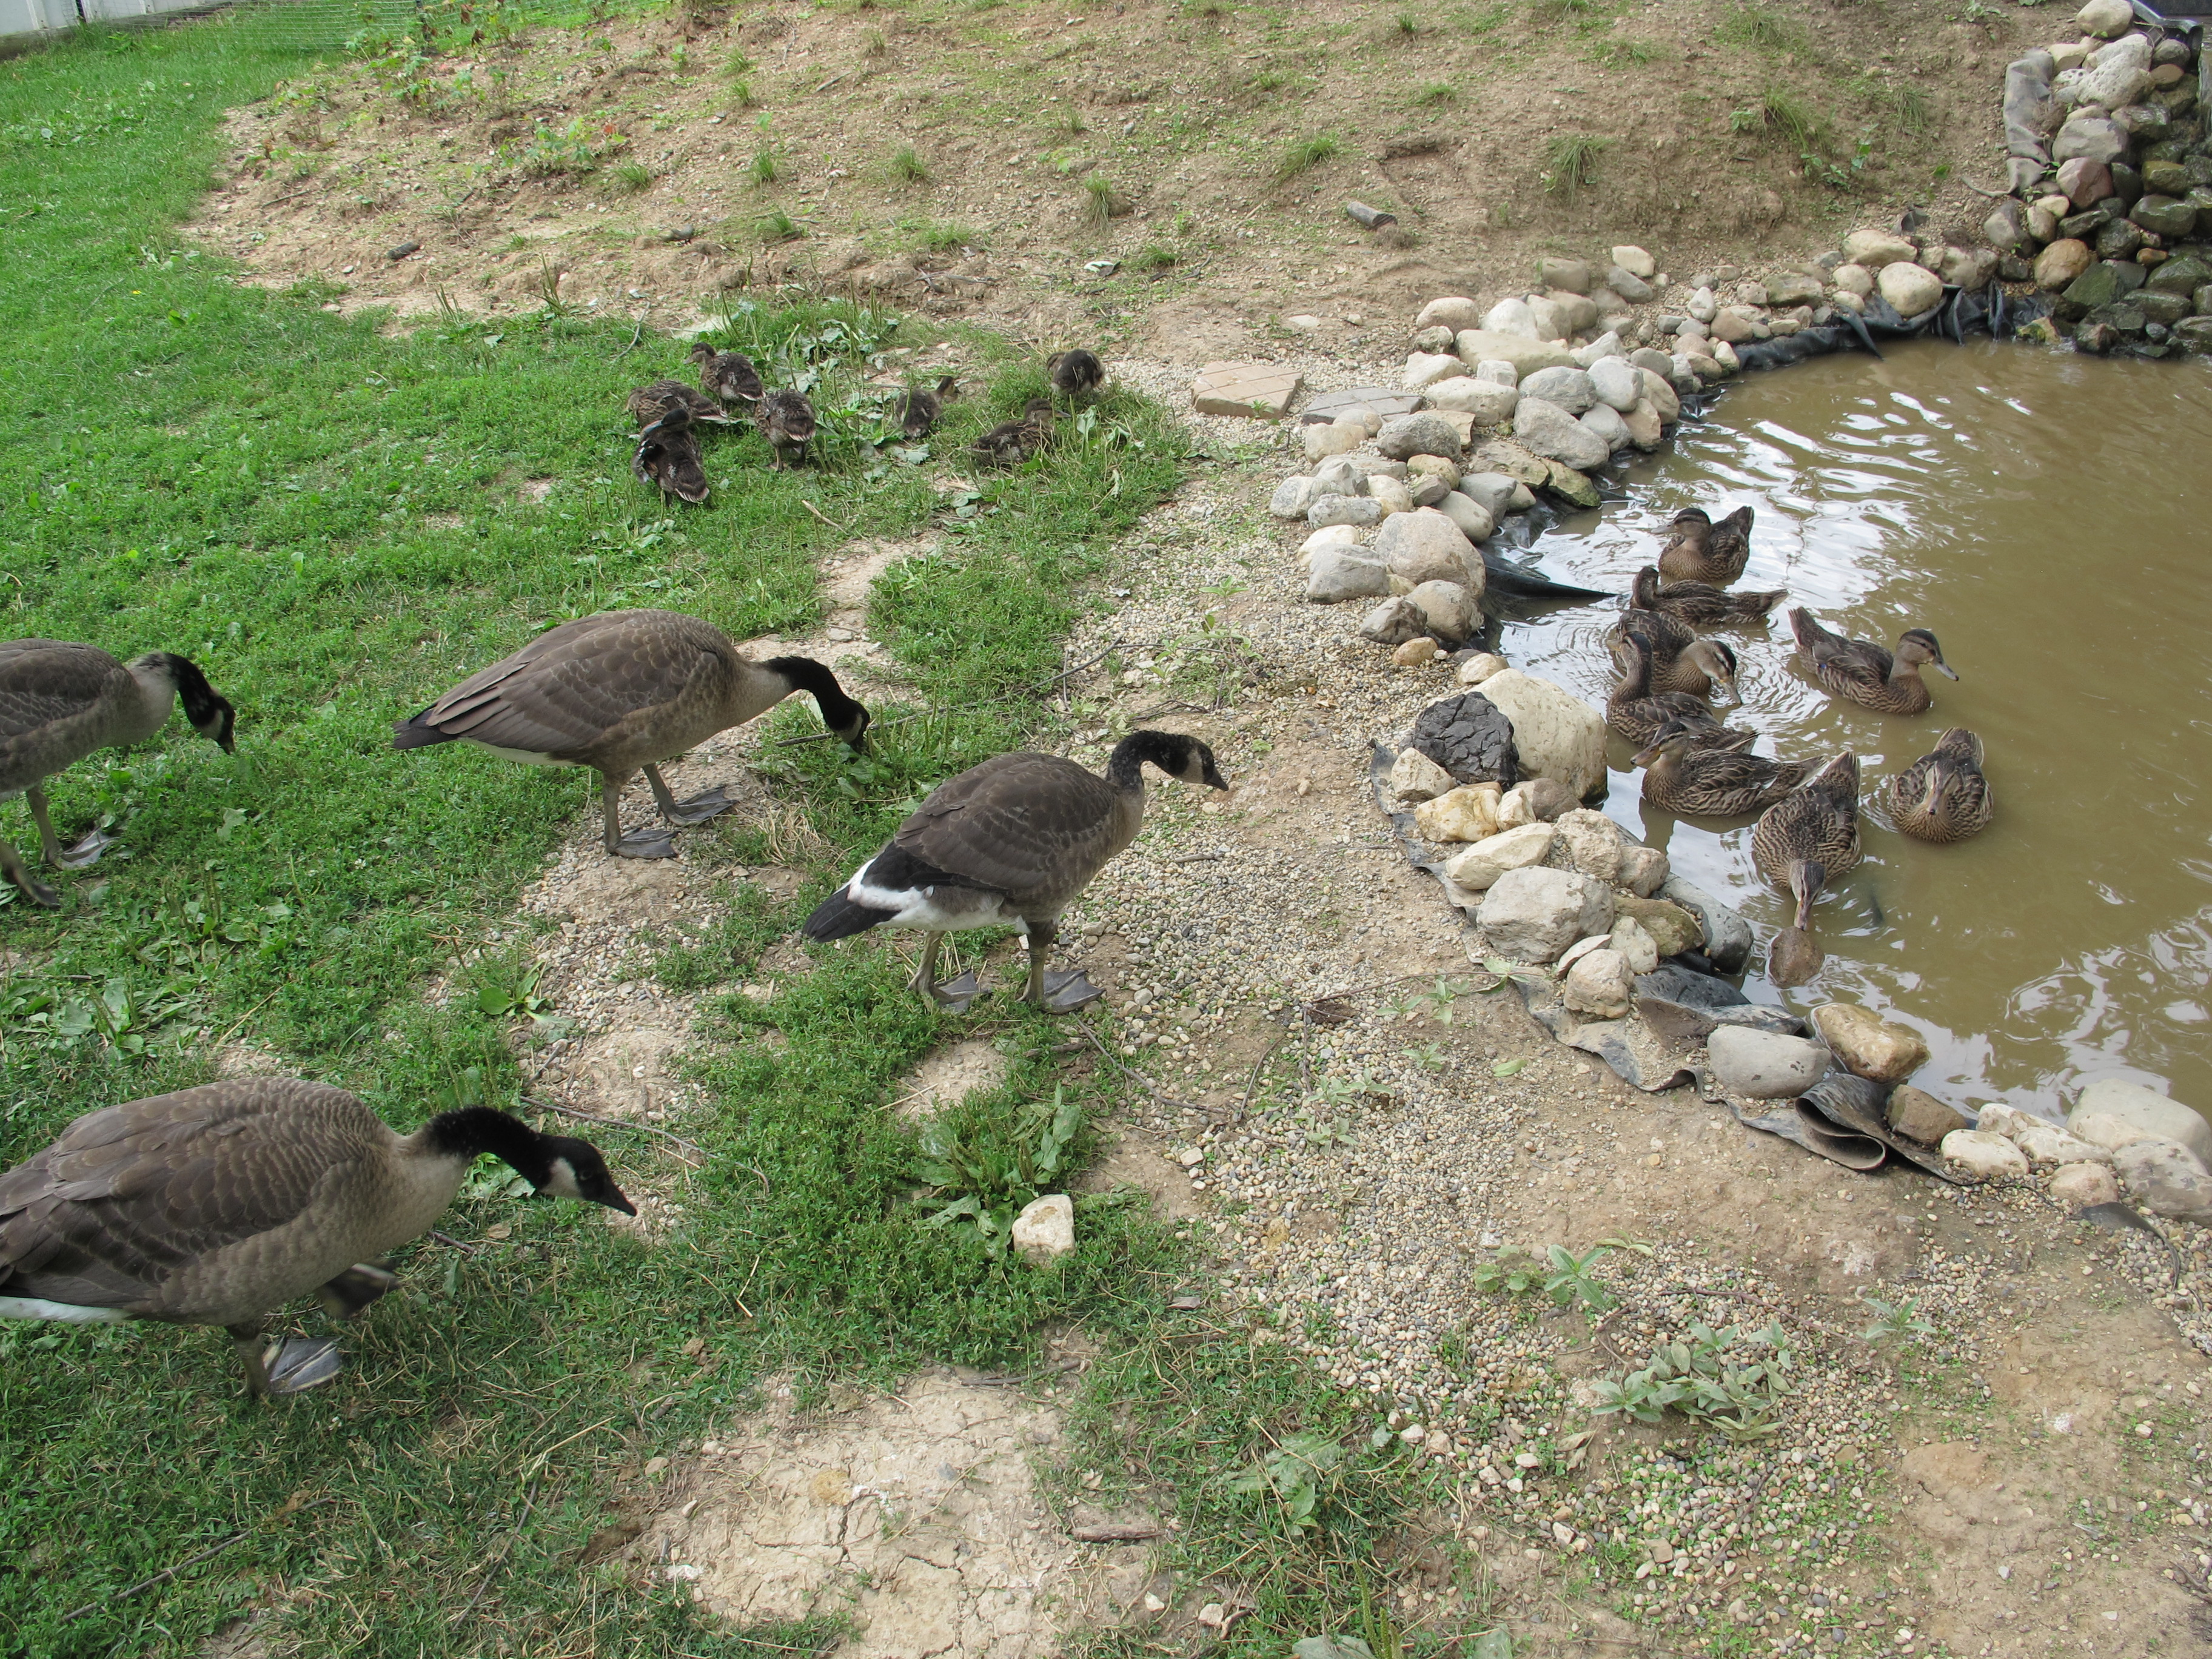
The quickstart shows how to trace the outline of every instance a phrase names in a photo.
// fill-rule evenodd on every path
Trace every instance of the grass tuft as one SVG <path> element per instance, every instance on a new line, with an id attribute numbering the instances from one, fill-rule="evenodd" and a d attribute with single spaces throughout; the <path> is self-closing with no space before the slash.
<path id="1" fill-rule="evenodd" d="M 1887 100 L 1891 115 L 1903 131 L 1915 135 L 1928 132 L 1935 123 L 1932 101 L 1923 88 L 1912 82 L 1899 81 L 1889 88 Z"/>
<path id="2" fill-rule="evenodd" d="M 912 145 L 902 147 L 893 155 L 889 164 L 889 172 L 895 181 L 910 184 L 927 183 L 932 176 L 927 166 L 919 156 Z"/>
<path id="3" fill-rule="evenodd" d="M 1802 31 L 1794 21 L 1766 5 L 1753 3 L 1736 6 L 1715 30 L 1715 38 L 1722 41 L 1771 53 L 1797 51 L 1803 43 Z"/>
<path id="4" fill-rule="evenodd" d="M 1147 245 L 1133 256 L 1129 262 L 1130 267 L 1140 274 L 1151 274 L 1164 272 L 1176 266 L 1179 262 L 1179 256 L 1173 251 L 1155 243 Z"/>
<path id="5" fill-rule="evenodd" d="M 1447 82 L 1439 82 L 1429 83 L 1421 88 L 1413 99 L 1415 106 L 1428 107 L 1441 107 L 1455 104 L 1459 100 L 1460 94 L 1455 88 Z"/>
<path id="6" fill-rule="evenodd" d="M 788 212 L 779 207 L 765 212 L 756 222 L 756 233 L 762 243 L 772 245 L 799 239 L 804 236 L 805 231 Z"/>
<path id="7" fill-rule="evenodd" d="M 647 166 L 637 162 L 625 162 L 612 167 L 606 175 L 609 187 L 619 193 L 632 194 L 646 191 L 653 185 L 655 175 Z"/>
<path id="8" fill-rule="evenodd" d="M 1273 181 L 1280 185 L 1340 155 L 1344 150 L 1341 142 L 1331 135 L 1310 135 L 1291 142 L 1279 159 L 1273 173 Z"/>
<path id="9" fill-rule="evenodd" d="M 1555 137 L 1547 147 L 1545 183 L 1547 191 L 1559 198 L 1571 200 L 1595 183 L 1598 160 L 1616 142 L 1611 138 L 1582 132 Z"/>
<path id="10" fill-rule="evenodd" d="M 765 186 L 776 183 L 783 176 L 781 160 L 776 149 L 772 144 L 757 151 L 747 167 L 748 174 L 757 186 Z"/>
<path id="11" fill-rule="evenodd" d="M 1085 223 L 1095 229 L 1103 229 L 1112 219 L 1128 211 L 1127 204 L 1117 193 L 1109 180 L 1094 173 L 1085 179 L 1082 217 Z"/>
<path id="12" fill-rule="evenodd" d="M 952 222 L 922 221 L 902 222 L 900 228 L 909 246 L 918 250 L 942 253 L 988 246 L 983 236 L 969 227 Z"/>

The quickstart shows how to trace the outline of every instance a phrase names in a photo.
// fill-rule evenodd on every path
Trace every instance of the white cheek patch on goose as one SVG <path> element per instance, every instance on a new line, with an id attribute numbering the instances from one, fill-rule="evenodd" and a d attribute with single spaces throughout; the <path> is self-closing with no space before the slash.
<path id="1" fill-rule="evenodd" d="M 115 1309 L 81 1306 L 33 1297 L 0 1296 L 0 1317 L 52 1321 L 76 1323 L 125 1323 L 131 1316 Z"/>
<path id="2" fill-rule="evenodd" d="M 927 887 L 896 889 L 871 884 L 867 878 L 874 864 L 872 860 L 854 875 L 846 890 L 850 901 L 872 910 L 889 911 L 888 925 L 947 932 L 1005 923 L 1022 924 L 1019 917 L 1007 913 L 1000 895 L 959 887 Z"/>
<path id="3" fill-rule="evenodd" d="M 556 1158 L 551 1162 L 550 1174 L 546 1182 L 539 1190 L 552 1196 L 581 1199 L 582 1194 L 573 1168 L 565 1158 Z"/>

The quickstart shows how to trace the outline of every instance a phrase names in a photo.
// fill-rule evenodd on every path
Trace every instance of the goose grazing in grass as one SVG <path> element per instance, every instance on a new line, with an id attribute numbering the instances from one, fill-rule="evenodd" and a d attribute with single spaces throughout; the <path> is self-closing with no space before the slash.
<path id="1" fill-rule="evenodd" d="M 43 787 L 45 780 L 98 749 L 136 744 L 159 732 L 180 700 L 190 725 L 227 752 L 234 752 L 234 710 L 191 660 L 170 653 L 149 653 L 125 663 L 90 645 L 33 638 L 0 642 L 0 799 L 25 795 L 40 836 L 43 857 L 58 869 L 85 868 L 97 860 L 110 839 L 95 829 L 66 849 L 54 830 Z M 32 903 L 55 908 L 62 901 L 57 890 L 34 874 L 12 844 L 0 838 L 0 868 Z"/>
<path id="2" fill-rule="evenodd" d="M 1054 391 L 1068 398 L 1095 392 L 1103 385 L 1106 373 L 1103 361 L 1095 354 L 1081 348 L 1053 354 L 1048 360 L 1045 371 Z"/>
<path id="3" fill-rule="evenodd" d="M 1767 968 L 1769 979 L 1778 987 L 1793 988 L 1809 982 L 1825 964 L 1825 953 L 1810 933 L 1813 904 L 1825 884 L 1826 869 L 1816 860 L 1793 859 L 1787 867 L 1786 880 L 1797 905 L 1793 925 L 1778 932 L 1770 946 Z"/>
<path id="4" fill-rule="evenodd" d="M 763 395 L 763 385 L 755 365 L 749 357 L 736 352 L 719 352 L 704 342 L 696 343 L 688 356 L 698 367 L 702 389 L 721 406 L 734 403 L 749 408 L 757 404 Z"/>
<path id="5" fill-rule="evenodd" d="M 911 390 L 903 393 L 895 404 L 892 412 L 903 436 L 911 443 L 926 437 L 939 419 L 945 404 L 954 399 L 958 394 L 958 382 L 955 376 L 942 376 L 933 391 Z"/>
<path id="6" fill-rule="evenodd" d="M 1692 580 L 1724 587 L 1741 576 L 1750 555 L 1749 538 L 1754 517 L 1753 507 L 1745 505 L 1716 523 L 1702 509 L 1690 507 L 1675 514 L 1671 534 L 1656 562 L 1661 575 L 1671 581 Z"/>
<path id="7" fill-rule="evenodd" d="M 814 697 L 825 726 L 856 750 L 862 749 L 870 716 L 842 689 L 829 667 L 803 656 L 750 661 L 720 629 L 693 617 L 664 610 L 601 612 L 553 628 L 511 656 L 475 674 L 412 718 L 395 722 L 394 745 L 403 750 L 464 740 L 526 763 L 591 767 L 601 773 L 605 843 L 610 855 L 665 859 L 675 851 L 668 830 L 622 833 L 618 805 L 623 786 L 642 769 L 664 818 L 678 826 L 702 822 L 735 805 L 721 787 L 678 803 L 656 764 L 681 754 L 722 730 L 750 721 L 797 691 Z"/>
<path id="8" fill-rule="evenodd" d="M 1847 750 L 1833 757 L 1808 781 L 1767 810 L 1753 828 L 1753 851 L 1755 866 L 1771 884 L 1795 892 L 1794 866 L 1819 866 L 1825 880 L 1856 869 L 1863 856 L 1858 823 L 1859 763 L 1855 754 Z"/>
<path id="9" fill-rule="evenodd" d="M 1009 465 L 1020 465 L 1048 447 L 1054 428 L 1055 416 L 1052 404 L 1046 398 L 1030 398 L 1023 416 L 996 424 L 973 444 L 970 451 L 979 459 Z"/>
<path id="10" fill-rule="evenodd" d="M 641 429 L 664 422 L 670 414 L 680 410 L 696 422 L 714 424 L 731 424 L 734 419 L 717 400 L 678 380 L 662 379 L 632 391 L 626 398 L 626 408 Z"/>
<path id="11" fill-rule="evenodd" d="M 1113 750 L 1103 778 L 1068 759 L 1030 751 L 1000 755 L 951 779 L 933 792 L 880 851 L 807 918 L 805 935 L 817 941 L 837 940 L 882 925 L 923 929 L 926 942 L 912 988 L 955 1012 L 963 1012 L 980 992 L 972 969 L 948 985 L 935 982 L 936 959 L 945 933 L 1011 923 L 1026 936 L 1030 968 L 1024 1000 L 1057 1013 L 1073 1012 L 1103 994 L 1080 971 L 1048 975 L 1043 965 L 1063 911 L 1139 831 L 1146 800 L 1141 768 L 1147 763 L 1171 778 L 1220 790 L 1228 787 L 1206 744 L 1186 735 L 1140 729 L 1125 737 Z"/>
<path id="12" fill-rule="evenodd" d="M 1945 662 L 1936 637 L 1924 628 L 1909 628 L 1901 634 L 1894 653 L 1872 641 L 1850 639 L 1825 628 L 1805 609 L 1798 606 L 1789 612 L 1793 633 L 1819 684 L 1834 695 L 1882 713 L 1915 714 L 1926 711 L 1934 701 L 1920 671 L 1929 666 L 1955 681 L 1960 676 Z"/>
<path id="13" fill-rule="evenodd" d="M 1661 614 L 1689 624 L 1709 625 L 1756 620 L 1767 615 L 1787 594 L 1787 590 L 1729 592 L 1703 581 L 1684 580 L 1662 584 L 1657 567 L 1646 565 L 1638 571 L 1632 588 L 1631 605 L 1634 609 Z"/>
<path id="14" fill-rule="evenodd" d="M 754 410 L 755 425 L 772 447 L 772 468 L 780 471 L 787 465 L 802 460 L 818 428 L 816 412 L 808 398 L 796 391 L 782 390 L 764 393 Z"/>
<path id="15" fill-rule="evenodd" d="M 1993 795 L 1982 770 L 1983 745 L 1977 734 L 1966 728 L 1949 728 L 1941 734 L 1934 750 L 1892 779 L 1889 788 L 1892 816 L 1898 830 L 1915 839 L 1942 844 L 1964 840 L 1986 828 L 1994 815 Z"/>
<path id="16" fill-rule="evenodd" d="M 481 1106 L 443 1113 L 411 1135 L 396 1134 L 356 1095 L 312 1081 L 257 1078 L 222 1082 L 100 1109 L 76 1119 L 50 1145 L 0 1177 L 0 1316 L 98 1324 L 138 1320 L 222 1326 L 232 1337 L 252 1394 L 294 1394 L 337 1376 L 341 1364 L 334 1342 L 287 1340 L 265 1358 L 260 1345 L 271 1315 L 311 1291 L 337 1316 L 351 1317 L 398 1282 L 374 1258 L 425 1233 L 450 1205 L 479 1154 L 499 1157 L 543 1194 L 578 1198 L 635 1215 L 596 1148 L 584 1140 L 541 1133 L 507 1113 Z"/>
<path id="17" fill-rule="evenodd" d="M 692 416 L 678 407 L 641 431 L 631 465 L 634 477 L 641 483 L 658 485 L 665 497 L 672 495 L 693 505 L 705 502 L 710 490 L 691 428 Z"/>

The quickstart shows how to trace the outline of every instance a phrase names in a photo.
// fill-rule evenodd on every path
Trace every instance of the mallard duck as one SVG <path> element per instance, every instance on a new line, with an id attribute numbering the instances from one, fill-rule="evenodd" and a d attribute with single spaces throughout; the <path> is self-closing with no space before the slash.
<path id="1" fill-rule="evenodd" d="M 1791 988 L 1808 983 L 1825 964 L 1825 952 L 1809 932 L 1813 903 L 1825 885 L 1826 870 L 1818 860 L 1792 860 L 1786 872 L 1787 883 L 1798 904 L 1793 926 L 1779 931 L 1769 947 L 1767 977 L 1778 987 Z"/>
<path id="2" fill-rule="evenodd" d="M 1061 912 L 1139 831 L 1146 805 L 1142 768 L 1147 763 L 1174 779 L 1223 791 L 1228 787 L 1206 744 L 1186 735 L 1140 729 L 1127 735 L 1114 748 L 1103 778 L 1066 758 L 1026 751 L 997 756 L 939 786 L 869 861 L 809 916 L 804 931 L 812 940 L 835 940 L 884 925 L 923 929 L 926 941 L 912 988 L 939 1005 L 961 1012 L 977 993 L 972 971 L 944 986 L 935 981 L 935 960 L 945 932 L 1011 923 L 1025 934 L 1030 965 L 1024 1000 L 1055 1012 L 1070 1012 L 1102 994 L 1079 972 L 1048 976 L 1043 967 Z"/>
<path id="3" fill-rule="evenodd" d="M 1805 783 L 1820 769 L 1818 761 L 1778 762 L 1741 750 L 1720 750 L 1702 744 L 1700 729 L 1676 720 L 1660 729 L 1650 744 L 1633 757 L 1633 763 L 1646 769 L 1641 787 L 1644 799 L 1677 816 L 1727 817 L 1763 811 Z"/>
<path id="4" fill-rule="evenodd" d="M 554 627 L 509 657 L 473 675 L 413 717 L 394 723 L 394 747 L 404 750 L 465 740 L 530 764 L 591 767 L 601 772 L 605 847 L 611 856 L 659 858 L 675 855 L 668 831 L 622 832 L 618 808 L 623 788 L 642 769 L 664 818 L 677 825 L 700 823 L 736 805 L 720 787 L 678 803 L 657 768 L 724 729 L 750 721 L 796 692 L 812 696 L 826 727 L 857 752 L 864 751 L 869 717 L 864 707 L 847 696 L 830 669 L 812 659 L 792 656 L 751 661 L 719 629 L 696 618 L 664 610 L 601 612 Z"/>
<path id="5" fill-rule="evenodd" d="M 137 744 L 161 731 L 180 699 L 189 724 L 227 753 L 234 752 L 234 711 L 192 661 L 171 653 L 149 653 L 125 663 L 91 645 L 32 638 L 0 642 L 0 797 L 25 796 L 46 861 L 58 869 L 83 869 L 97 860 L 111 839 L 96 828 L 65 850 L 53 828 L 43 786 L 46 779 L 99 749 Z M 0 838 L 0 868 L 33 904 L 57 908 L 62 902 L 59 891 L 33 873 L 11 843 Z"/>
<path id="6" fill-rule="evenodd" d="M 1679 512 L 1673 521 L 1673 532 L 1657 560 L 1658 572 L 1670 581 L 1695 580 L 1724 586 L 1741 577 L 1750 552 L 1749 535 L 1753 526 L 1754 511 L 1747 503 L 1716 523 L 1701 509 L 1692 507 Z"/>
<path id="7" fill-rule="evenodd" d="M 958 385 L 957 378 L 948 375 L 940 379 L 933 391 L 908 390 L 896 402 L 892 412 L 903 436 L 910 442 L 917 441 L 927 435 L 941 416 L 944 404 L 957 397 Z"/>
<path id="8" fill-rule="evenodd" d="M 1096 392 L 1103 383 L 1106 370 L 1101 358 L 1087 349 L 1077 349 L 1054 354 L 1048 361 L 1045 370 L 1054 390 L 1069 398 Z"/>
<path id="9" fill-rule="evenodd" d="M 975 441 L 971 450 L 977 457 L 1010 465 L 1022 464 L 1049 446 L 1056 417 L 1051 403 L 1043 398 L 1031 398 L 1023 416 L 997 424 Z"/>
<path id="10" fill-rule="evenodd" d="M 1662 584 L 1657 567 L 1646 565 L 1638 571 L 1632 588 L 1631 605 L 1634 609 L 1663 615 L 1688 624 L 1711 625 L 1761 618 L 1786 596 L 1786 590 L 1731 592 L 1703 581 L 1687 580 Z"/>
<path id="11" fill-rule="evenodd" d="M 1911 628 L 1900 634 L 1895 654 L 1874 642 L 1850 639 L 1824 628 L 1802 606 L 1790 611 L 1789 618 L 1798 646 L 1809 660 L 1814 678 L 1831 693 L 1883 713 L 1917 714 L 1930 708 L 1933 700 L 1919 670 L 1929 665 L 1955 681 L 1960 677 L 1945 662 L 1936 637 L 1926 629 Z"/>
<path id="12" fill-rule="evenodd" d="M 808 446 L 817 434 L 817 415 L 809 399 L 797 391 L 783 390 L 766 392 L 754 408 L 755 424 L 772 447 L 774 470 L 782 470 L 787 459 L 794 464 L 804 458 Z"/>
<path id="13" fill-rule="evenodd" d="M 706 393 L 721 404 L 736 403 L 750 408 L 763 396 L 763 386 L 754 363 L 745 356 L 733 352 L 719 352 L 704 342 L 696 343 L 689 356 L 699 368 L 701 386 Z"/>
<path id="14" fill-rule="evenodd" d="M 1632 635 L 1642 638 L 1650 647 L 1653 659 L 1651 688 L 1657 692 L 1680 692 L 1703 698 L 1720 687 L 1732 702 L 1741 702 L 1736 685 L 1738 662 L 1735 650 L 1725 642 L 1698 637 L 1682 623 L 1660 613 L 1632 609 L 1624 612 L 1607 635 L 1608 645 L 1619 654 Z"/>
<path id="15" fill-rule="evenodd" d="M 1818 863 L 1827 878 L 1855 869 L 1863 856 L 1858 828 L 1859 763 L 1855 754 L 1847 750 L 1831 759 L 1811 780 L 1767 810 L 1754 826 L 1752 837 L 1754 862 L 1767 881 L 1788 889 L 1794 862 Z"/>
<path id="16" fill-rule="evenodd" d="M 691 427 L 692 417 L 687 410 L 678 406 L 641 431 L 630 468 L 639 482 L 657 484 L 665 495 L 672 495 L 694 505 L 706 501 L 709 489 Z"/>
<path id="17" fill-rule="evenodd" d="M 1941 734 L 1934 750 L 1892 779 L 1889 787 L 1892 817 L 1899 831 L 1923 841 L 1944 844 L 1968 838 L 1987 827 L 1993 815 L 1993 795 L 1982 771 L 1983 745 L 1978 736 L 1967 728 L 1949 728 Z"/>
<path id="18" fill-rule="evenodd" d="M 101 1108 L 76 1119 L 51 1144 L 0 1176 L 0 1316 L 91 1324 L 142 1320 L 225 1327 L 254 1395 L 295 1393 L 337 1376 L 341 1364 L 333 1342 L 288 1340 L 265 1358 L 260 1343 L 270 1316 L 296 1297 L 314 1293 L 336 1316 L 351 1317 L 398 1282 L 373 1259 L 423 1234 L 452 1202 L 479 1155 L 499 1157 L 541 1194 L 582 1199 L 633 1216 L 635 1212 L 590 1142 L 539 1133 L 506 1112 L 480 1106 L 444 1112 L 408 1137 L 394 1133 L 356 1096 L 317 1082 L 250 1077 Z"/>
<path id="19" fill-rule="evenodd" d="M 1679 722 L 1705 735 L 1704 746 L 1735 750 L 1748 749 L 1757 740 L 1757 732 L 1722 726 L 1704 698 L 1680 691 L 1660 692 L 1650 689 L 1656 665 L 1650 641 L 1632 634 L 1621 642 L 1616 655 L 1625 659 L 1623 678 L 1613 688 L 1607 702 L 1607 724 L 1620 736 L 1640 745 L 1650 744 L 1669 722 Z"/>
<path id="20" fill-rule="evenodd" d="M 699 390 L 679 380 L 663 379 L 631 391 L 626 400 L 626 407 L 641 429 L 659 423 L 671 413 L 680 409 L 696 422 L 712 424 L 732 424 L 733 418 L 720 403 Z"/>

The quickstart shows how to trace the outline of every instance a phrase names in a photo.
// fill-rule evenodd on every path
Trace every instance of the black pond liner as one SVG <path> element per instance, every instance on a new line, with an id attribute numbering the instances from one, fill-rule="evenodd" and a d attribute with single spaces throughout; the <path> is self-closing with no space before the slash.
<path id="1" fill-rule="evenodd" d="M 1951 1185 L 1972 1185 L 1948 1174 L 1940 1155 L 1919 1147 L 1897 1134 L 1887 1124 L 1885 1109 L 1892 1088 L 1840 1071 L 1828 1073 L 1802 1096 L 1760 1117 L 1747 1116 L 1730 1103 L 1730 1113 L 1745 1127 L 1771 1133 L 1859 1173 L 1873 1173 L 1894 1158 Z"/>

